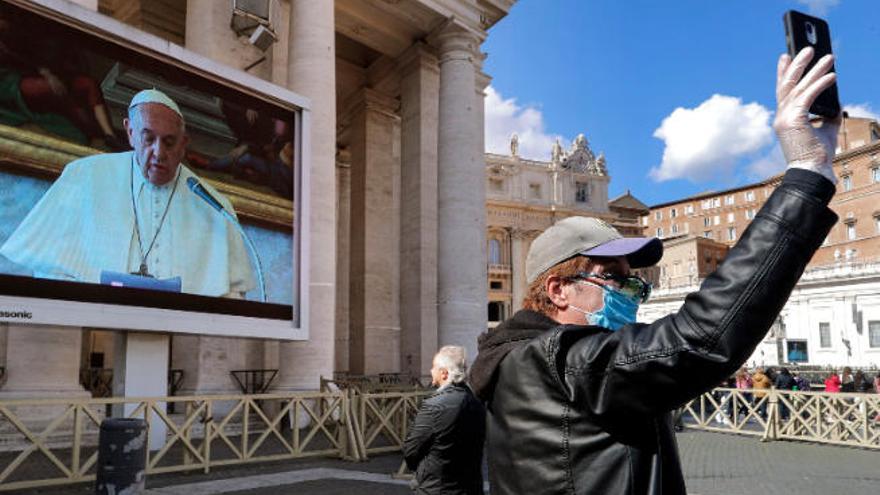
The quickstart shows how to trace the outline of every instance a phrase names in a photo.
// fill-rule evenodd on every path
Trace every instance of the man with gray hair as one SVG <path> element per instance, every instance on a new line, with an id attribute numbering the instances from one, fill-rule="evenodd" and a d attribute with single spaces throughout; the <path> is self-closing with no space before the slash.
<path id="1" fill-rule="evenodd" d="M 444 346 L 434 356 L 431 370 L 432 384 L 438 387 L 436 393 L 425 399 L 411 427 L 403 448 L 406 465 L 415 472 L 414 491 L 420 494 L 453 494 L 470 495 L 483 493 L 482 468 L 482 456 L 485 433 L 485 410 L 465 382 L 467 371 L 465 350 L 459 346 Z"/>
<path id="2" fill-rule="evenodd" d="M 196 176 L 182 162 L 188 142 L 183 115 L 177 104 L 161 91 L 149 88 L 136 94 L 131 101 L 124 125 L 133 152 L 94 155 L 71 162 L 0 249 L 0 254 L 38 277 L 97 283 L 120 274 L 136 274 L 130 280 L 162 279 L 173 282 L 174 290 L 203 295 L 237 297 L 255 286 L 253 274 L 241 237 L 225 219 L 186 187 L 187 180 Z M 228 200 L 208 185 L 202 184 L 231 213 L 232 207 Z"/>

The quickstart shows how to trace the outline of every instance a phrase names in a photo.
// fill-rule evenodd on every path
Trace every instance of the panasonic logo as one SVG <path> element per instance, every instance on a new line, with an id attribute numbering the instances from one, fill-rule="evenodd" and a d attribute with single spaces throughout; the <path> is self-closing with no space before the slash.
<path id="1" fill-rule="evenodd" d="M 0 310 L 0 318 L 25 319 L 32 319 L 33 316 L 31 312 L 25 311 L 12 311 Z"/>

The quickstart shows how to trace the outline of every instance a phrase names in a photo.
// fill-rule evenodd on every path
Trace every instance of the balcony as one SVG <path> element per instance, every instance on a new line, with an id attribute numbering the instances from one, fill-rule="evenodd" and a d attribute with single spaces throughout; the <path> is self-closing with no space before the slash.
<path id="1" fill-rule="evenodd" d="M 492 274 L 507 275 L 511 274 L 511 266 L 508 264 L 494 264 L 490 263 L 487 265 L 488 269 L 488 273 Z"/>

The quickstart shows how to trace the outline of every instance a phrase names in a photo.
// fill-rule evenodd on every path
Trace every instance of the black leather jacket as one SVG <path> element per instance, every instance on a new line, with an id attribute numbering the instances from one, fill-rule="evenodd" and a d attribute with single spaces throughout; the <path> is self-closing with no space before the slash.
<path id="1" fill-rule="evenodd" d="M 425 399 L 410 429 L 403 448 L 404 457 L 408 467 L 415 470 L 414 492 L 421 494 L 483 495 L 482 466 L 482 455 L 485 438 L 485 410 L 482 404 L 465 384 L 452 384 Z"/>
<path id="2" fill-rule="evenodd" d="M 651 324 L 633 324 L 614 332 L 595 326 L 562 325 L 538 313 L 523 311 L 480 338 L 480 352 L 472 368 L 471 382 L 477 395 L 488 401 L 489 416 L 488 449 L 490 482 L 492 494 L 685 494 L 685 487 L 669 412 L 706 391 L 740 367 L 768 331 L 813 254 L 837 219 L 826 206 L 834 192 L 833 184 L 815 173 L 791 169 L 715 272 L 705 280 L 699 291 L 689 295 L 680 310 Z"/>

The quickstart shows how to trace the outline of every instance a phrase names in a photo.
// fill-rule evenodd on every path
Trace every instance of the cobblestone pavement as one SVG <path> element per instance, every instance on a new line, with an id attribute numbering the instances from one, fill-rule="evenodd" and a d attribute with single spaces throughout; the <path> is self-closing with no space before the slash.
<path id="1" fill-rule="evenodd" d="M 687 430 L 678 436 L 689 495 L 767 495 L 786 494 L 809 495 L 875 495 L 880 493 L 880 452 L 850 448 L 791 442 L 761 442 L 758 438 Z M 219 493 L 230 495 L 276 495 L 280 494 L 315 495 L 350 494 L 365 495 L 403 495 L 411 493 L 405 481 L 392 479 L 389 474 L 397 471 L 401 461 L 399 454 L 372 457 L 369 462 L 359 463 L 322 459 L 270 463 L 216 469 L 209 474 L 197 473 L 152 476 L 147 483 L 147 495 L 205 495 Z M 19 492 L 27 495 L 93 494 L 92 485 L 79 486 Z"/>

